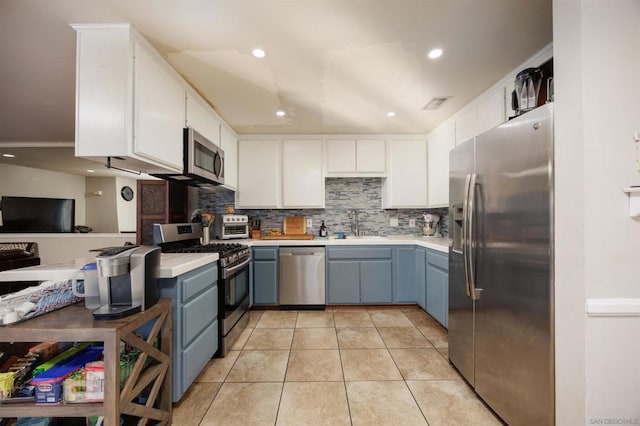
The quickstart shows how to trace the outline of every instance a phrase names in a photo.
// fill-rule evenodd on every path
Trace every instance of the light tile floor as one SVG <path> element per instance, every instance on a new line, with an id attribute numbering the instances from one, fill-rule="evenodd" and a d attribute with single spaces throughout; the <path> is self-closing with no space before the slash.
<path id="1" fill-rule="evenodd" d="M 325 312 L 251 311 L 249 324 L 225 359 L 212 359 L 180 402 L 174 405 L 173 424 L 181 426 L 202 425 L 454 425 L 501 425 L 500 421 L 487 409 L 448 361 L 447 331 L 420 308 L 328 308 Z"/>

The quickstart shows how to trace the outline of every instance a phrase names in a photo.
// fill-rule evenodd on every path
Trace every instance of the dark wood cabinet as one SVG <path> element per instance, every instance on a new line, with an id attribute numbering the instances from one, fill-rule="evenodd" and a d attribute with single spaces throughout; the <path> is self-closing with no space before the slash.
<path id="1" fill-rule="evenodd" d="M 137 183 L 137 224 L 136 243 L 149 245 L 153 244 L 153 224 L 158 223 L 173 223 L 188 222 L 188 186 L 177 183 L 163 180 L 139 180 Z"/>

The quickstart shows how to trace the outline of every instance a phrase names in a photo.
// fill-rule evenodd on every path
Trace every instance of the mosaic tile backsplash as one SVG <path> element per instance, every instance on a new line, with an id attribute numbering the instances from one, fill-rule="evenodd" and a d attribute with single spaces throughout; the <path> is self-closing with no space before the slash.
<path id="1" fill-rule="evenodd" d="M 304 216 L 313 220 L 313 226 L 306 231 L 317 235 L 323 219 L 330 235 L 341 232 L 352 236 L 351 227 L 354 223 L 349 217 L 349 212 L 355 209 L 358 213 L 360 229 L 370 235 L 388 236 L 393 235 L 422 235 L 422 228 L 424 224 L 423 213 L 434 213 L 440 215 L 440 232 L 446 237 L 448 233 L 447 209 L 382 209 L 382 178 L 328 178 L 325 182 L 325 209 L 238 209 L 235 214 L 244 214 L 261 221 L 263 231 L 270 229 L 282 229 L 284 218 L 288 216 Z M 198 208 L 217 214 L 223 214 L 226 206 L 234 204 L 234 192 L 224 188 L 217 187 L 210 190 L 199 189 Z M 391 218 L 398 218 L 399 226 L 391 228 L 390 223 Z M 409 219 L 416 219 L 416 227 L 409 227 Z"/>

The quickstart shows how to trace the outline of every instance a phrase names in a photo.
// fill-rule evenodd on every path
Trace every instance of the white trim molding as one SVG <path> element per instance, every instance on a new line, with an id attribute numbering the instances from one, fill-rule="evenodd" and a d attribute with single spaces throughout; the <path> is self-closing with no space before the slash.
<path id="1" fill-rule="evenodd" d="M 640 298 L 603 298 L 601 299 L 588 299 L 586 303 L 586 311 L 588 316 L 593 317 L 631 317 L 640 316 Z"/>

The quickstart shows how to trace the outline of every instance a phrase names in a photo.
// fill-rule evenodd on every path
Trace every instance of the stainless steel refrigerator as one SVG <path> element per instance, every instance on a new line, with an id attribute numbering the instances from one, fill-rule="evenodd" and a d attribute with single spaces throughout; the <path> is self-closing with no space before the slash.
<path id="1" fill-rule="evenodd" d="M 449 254 L 449 359 L 482 398 L 508 425 L 554 425 L 553 266 L 553 104 L 547 104 L 503 124 L 455 148 L 450 155 L 450 198 L 449 219 L 452 242 Z"/>

